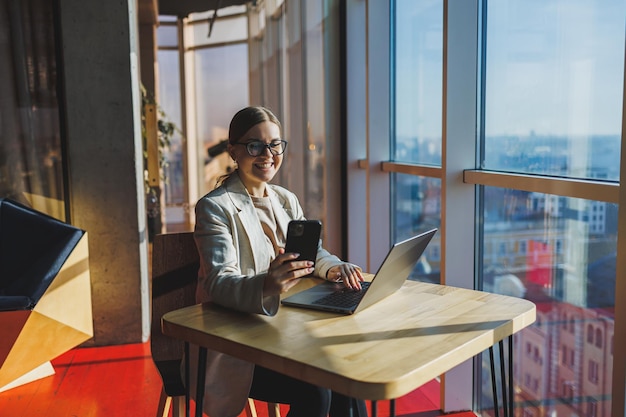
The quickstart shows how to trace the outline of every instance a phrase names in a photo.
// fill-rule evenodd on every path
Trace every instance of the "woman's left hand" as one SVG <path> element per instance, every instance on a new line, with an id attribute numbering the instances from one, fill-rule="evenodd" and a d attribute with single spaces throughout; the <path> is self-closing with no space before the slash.
<path id="1" fill-rule="evenodd" d="M 364 279 L 361 268 L 351 263 L 343 263 L 329 269 L 327 273 L 327 280 L 335 282 L 343 281 L 344 285 L 348 288 L 354 289 L 356 290 L 361 289 L 361 283 Z"/>

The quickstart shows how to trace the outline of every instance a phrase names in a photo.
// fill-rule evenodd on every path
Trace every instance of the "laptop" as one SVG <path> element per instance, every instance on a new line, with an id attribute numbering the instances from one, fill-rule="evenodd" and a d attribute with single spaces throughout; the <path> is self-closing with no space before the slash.
<path id="1" fill-rule="evenodd" d="M 409 276 L 432 238 L 437 231 L 436 228 L 393 245 L 371 282 L 362 282 L 363 288 L 359 291 L 346 288 L 343 283 L 325 282 L 290 296 L 281 301 L 283 305 L 348 314 L 354 314 L 367 308 L 398 290 Z"/>

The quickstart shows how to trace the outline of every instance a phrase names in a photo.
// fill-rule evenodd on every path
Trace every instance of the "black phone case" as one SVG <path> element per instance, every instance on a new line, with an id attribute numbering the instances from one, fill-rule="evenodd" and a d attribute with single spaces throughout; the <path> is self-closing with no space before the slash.
<path id="1" fill-rule="evenodd" d="M 292 220 L 288 225 L 285 252 L 288 253 L 300 253 L 299 260 L 309 260 L 315 262 L 321 231 L 321 222 L 318 220 Z"/>

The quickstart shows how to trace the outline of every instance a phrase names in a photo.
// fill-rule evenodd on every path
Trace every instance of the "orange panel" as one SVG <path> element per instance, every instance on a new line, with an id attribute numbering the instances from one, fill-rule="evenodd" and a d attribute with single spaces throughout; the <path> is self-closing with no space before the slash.
<path id="1" fill-rule="evenodd" d="M 90 279 L 88 257 L 88 239 L 85 233 L 65 262 L 56 277 L 36 305 L 33 311 L 0 312 L 0 323 L 6 323 L 8 337 L 4 337 L 5 329 L 3 325 L 3 337 L 0 343 L 0 350 L 2 363 L 0 369 L 0 387 L 3 387 L 34 369 L 93 337 L 93 328 Z"/>
<path id="2" fill-rule="evenodd" d="M 0 312 L 0 327 L 2 330 L 2 337 L 0 341 L 0 370 L 3 365 L 11 349 L 18 337 L 18 336 L 31 313 L 29 310 L 22 310 L 18 311 L 12 311 Z"/>

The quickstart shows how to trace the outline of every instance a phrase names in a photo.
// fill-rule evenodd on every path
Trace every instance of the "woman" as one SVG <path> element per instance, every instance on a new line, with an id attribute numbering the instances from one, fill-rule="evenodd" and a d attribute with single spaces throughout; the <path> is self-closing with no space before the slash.
<path id="1" fill-rule="evenodd" d="M 335 281 L 342 280 L 347 287 L 358 289 L 363 278 L 359 267 L 342 261 L 320 246 L 314 267 L 310 261 L 296 261 L 297 254 L 283 252 L 288 221 L 305 217 L 296 195 L 283 188 L 269 183 L 281 167 L 287 142 L 282 139 L 280 122 L 271 111 L 263 107 L 247 107 L 236 113 L 230 124 L 227 151 L 238 167 L 217 188 L 199 200 L 196 206 L 196 224 L 194 235 L 201 258 L 197 302 L 213 302 L 235 310 L 272 316 L 277 313 L 280 303 L 280 295 L 296 285 L 301 278 L 312 273 L 316 276 Z M 248 397 L 268 402 L 290 404 L 289 417 L 312 417 L 366 415 L 365 402 L 352 400 L 323 388 L 303 382 L 218 352 L 208 351 L 207 384 L 205 395 L 206 413 L 212 417 L 237 416 L 244 407 Z"/>

